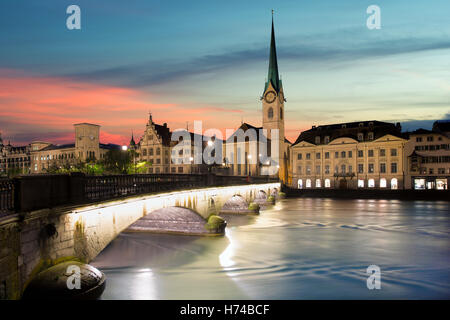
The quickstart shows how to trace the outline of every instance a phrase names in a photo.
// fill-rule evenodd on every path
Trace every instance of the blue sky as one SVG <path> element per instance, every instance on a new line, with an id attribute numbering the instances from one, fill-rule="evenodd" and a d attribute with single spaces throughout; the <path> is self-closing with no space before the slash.
<path id="1" fill-rule="evenodd" d="M 19 142 L 44 135 L 53 138 L 69 139 L 70 124 L 82 120 L 100 123 L 113 141 L 127 137 L 130 131 L 141 132 L 144 128 L 148 110 L 152 110 L 155 120 L 168 123 L 172 129 L 186 126 L 185 122 L 204 119 L 204 127 L 232 128 L 238 126 L 242 120 L 257 125 L 261 122 L 259 97 L 267 74 L 270 32 L 271 9 L 275 9 L 275 25 L 280 73 L 282 77 L 286 98 L 286 135 L 292 140 L 303 130 L 313 125 L 363 120 L 400 121 L 407 130 L 430 125 L 435 119 L 450 119 L 450 1 L 322 1 L 239 1 L 71 0 L 50 0 L 42 1 L 2 0 L 0 7 L 0 78 L 6 84 L 10 78 L 23 78 L 24 92 L 18 91 L 16 96 L 0 91 L 0 131 Z M 110 100 L 99 98 L 96 104 L 83 107 L 83 114 L 78 114 L 76 104 L 70 103 L 70 95 L 79 96 L 78 88 L 108 92 L 112 88 L 123 88 L 121 106 L 109 105 Z M 81 7 L 82 29 L 70 31 L 66 28 L 66 9 L 72 3 Z M 381 30 L 369 30 L 366 26 L 366 7 L 376 3 L 381 9 Z M 52 117 L 48 110 L 33 101 L 53 101 L 58 91 L 57 117 Z M 123 113 L 128 98 L 135 107 Z M 37 90 L 36 83 L 46 83 L 45 90 Z"/>

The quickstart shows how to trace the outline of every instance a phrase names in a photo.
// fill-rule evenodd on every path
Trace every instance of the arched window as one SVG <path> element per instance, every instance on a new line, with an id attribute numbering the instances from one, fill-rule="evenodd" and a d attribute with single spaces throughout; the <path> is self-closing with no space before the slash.
<path id="1" fill-rule="evenodd" d="M 325 188 L 330 188 L 331 186 L 330 179 L 325 179 Z"/>
<path id="2" fill-rule="evenodd" d="M 282 121 L 283 117 L 283 110 L 280 106 L 280 118 Z"/>
<path id="3" fill-rule="evenodd" d="M 316 185 L 315 183 L 316 188 L 321 188 L 321 180 L 320 179 L 316 179 Z"/>
<path id="4" fill-rule="evenodd" d="M 299 179 L 298 182 L 298 189 L 302 189 L 303 187 L 303 183 L 302 179 Z"/>
<path id="5" fill-rule="evenodd" d="M 311 179 L 307 179 L 306 182 L 306 188 L 311 188 Z"/>
<path id="6" fill-rule="evenodd" d="M 393 178 L 392 180 L 391 178 L 391 189 L 395 189 L 394 190 L 398 189 L 398 182 L 397 178 Z"/>
<path id="7" fill-rule="evenodd" d="M 380 181 L 380 188 L 386 188 L 387 184 L 387 182 L 385 178 L 381 178 Z"/>
<path id="8" fill-rule="evenodd" d="M 268 118 L 271 119 L 273 118 L 273 109 L 271 106 L 268 111 Z"/>
<path id="9" fill-rule="evenodd" d="M 368 182 L 368 187 L 371 188 L 375 187 L 375 180 L 373 179 L 369 179 Z"/>

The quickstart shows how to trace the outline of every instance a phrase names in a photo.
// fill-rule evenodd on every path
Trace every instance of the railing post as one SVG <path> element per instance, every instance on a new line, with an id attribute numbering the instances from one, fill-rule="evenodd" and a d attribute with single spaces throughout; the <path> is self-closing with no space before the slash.
<path id="1" fill-rule="evenodd" d="M 69 187 L 70 197 L 70 201 L 73 203 L 80 203 L 85 201 L 86 197 L 86 175 L 80 172 L 74 172 L 70 174 L 70 183 Z M 98 188 L 97 184 L 95 187 Z M 95 191 L 98 192 L 98 190 Z"/>

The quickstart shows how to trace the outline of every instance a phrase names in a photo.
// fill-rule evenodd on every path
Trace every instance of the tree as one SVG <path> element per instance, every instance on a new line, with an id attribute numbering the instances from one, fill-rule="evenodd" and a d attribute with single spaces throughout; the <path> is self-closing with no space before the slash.
<path id="1" fill-rule="evenodd" d="M 126 174 L 132 166 L 132 158 L 129 152 L 121 150 L 114 149 L 108 151 L 105 155 L 103 162 L 104 169 L 110 173 L 122 174 Z"/>

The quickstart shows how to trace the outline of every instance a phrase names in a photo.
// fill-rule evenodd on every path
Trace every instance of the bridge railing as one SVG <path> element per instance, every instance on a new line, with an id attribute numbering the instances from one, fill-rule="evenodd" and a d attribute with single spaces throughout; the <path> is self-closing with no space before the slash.
<path id="1" fill-rule="evenodd" d="M 132 195 L 149 194 L 166 191 L 173 191 L 192 188 L 251 184 L 258 183 L 276 182 L 279 180 L 267 177 L 248 177 L 222 176 L 214 174 L 149 174 L 127 175 L 87 176 L 81 173 L 53 175 L 49 174 L 20 176 L 11 180 L 0 180 L 0 216 L 18 212 L 23 212 L 72 204 L 84 204 L 124 197 Z"/>
<path id="2" fill-rule="evenodd" d="M 0 217 L 3 216 L 7 215 L 14 212 L 14 181 L 11 179 L 4 179 L 0 178 Z"/>

